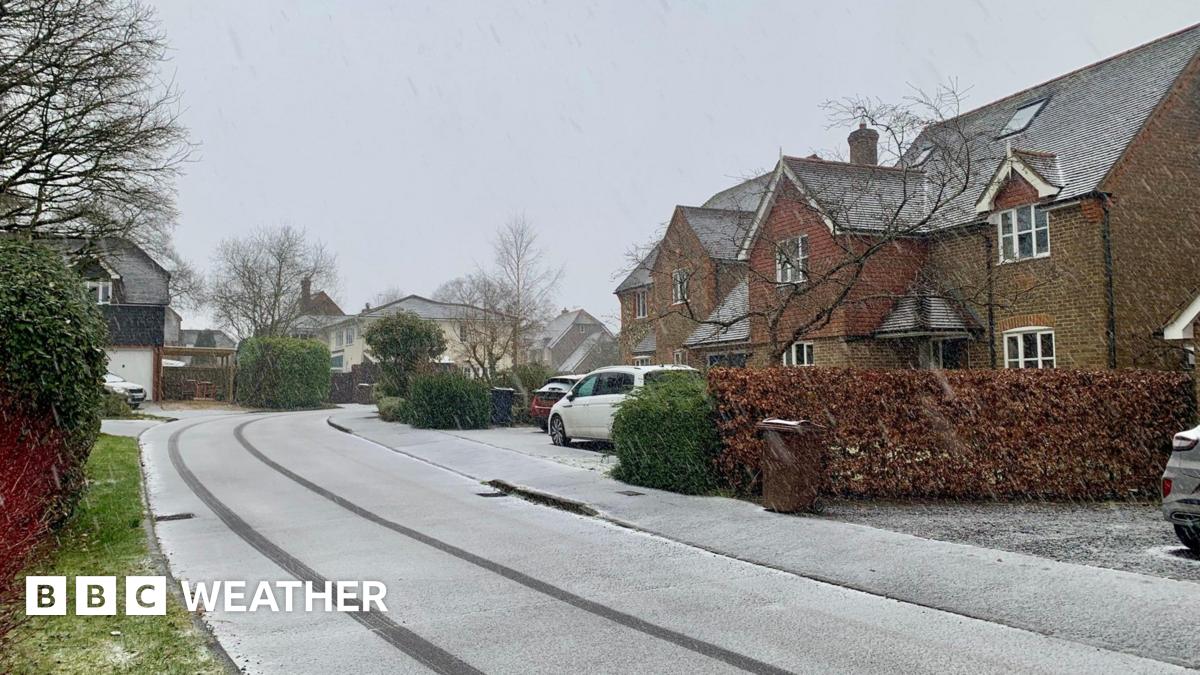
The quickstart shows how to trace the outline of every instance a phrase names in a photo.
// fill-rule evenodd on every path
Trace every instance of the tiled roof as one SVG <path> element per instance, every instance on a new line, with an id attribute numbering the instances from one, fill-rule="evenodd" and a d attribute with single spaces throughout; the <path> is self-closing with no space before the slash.
<path id="1" fill-rule="evenodd" d="M 917 225 L 924 216 L 924 176 L 921 170 L 851 164 L 812 158 L 783 157 L 786 167 L 796 178 L 805 194 L 816 201 L 821 211 L 839 228 L 878 230 L 891 228 L 906 229 Z"/>
<path id="2" fill-rule="evenodd" d="M 1049 153 L 1034 152 L 1014 149 L 1013 154 L 1044 179 L 1052 185 L 1059 187 L 1063 187 L 1065 183 L 1059 163 L 1056 155 Z"/>
<path id="3" fill-rule="evenodd" d="M 750 179 L 716 194 L 711 197 L 700 206 L 706 208 L 741 211 L 755 211 L 763 197 L 767 192 L 772 174 L 769 172 L 760 176 Z"/>
<path id="4" fill-rule="evenodd" d="M 660 245 L 656 244 L 636 267 L 627 276 L 615 290 L 614 292 L 619 293 L 630 289 L 648 285 L 651 283 L 651 279 L 650 272 L 656 260 L 659 251 Z"/>
<path id="5" fill-rule="evenodd" d="M 652 327 L 651 329 L 632 349 L 632 354 L 653 354 L 656 350 L 656 334 Z"/>
<path id="6" fill-rule="evenodd" d="M 590 335 L 583 340 L 580 344 L 558 367 L 558 372 L 567 373 L 573 373 L 578 371 L 589 355 L 602 344 L 606 342 L 612 342 L 613 338 L 609 334 L 598 332 Z"/>
<path id="7" fill-rule="evenodd" d="M 746 316 L 749 304 L 748 280 L 744 277 L 730 291 L 708 318 L 706 323 L 699 324 L 685 342 L 685 346 L 700 346 L 719 343 L 740 342 L 748 340 L 750 331 L 749 320 Z"/>
<path id="8" fill-rule="evenodd" d="M 416 295 L 410 295 L 387 304 L 364 311 L 359 315 L 366 317 L 379 317 L 388 316 L 401 312 L 409 312 L 422 318 L 435 320 L 460 319 L 467 317 L 476 312 L 487 311 L 472 306 L 455 303 L 448 303 L 436 301 Z"/>
<path id="9" fill-rule="evenodd" d="M 754 211 L 740 211 L 680 206 L 683 216 L 710 256 L 717 259 L 737 260 L 739 248 L 749 229 L 754 217 Z"/>
<path id="10" fill-rule="evenodd" d="M 952 300 L 927 292 L 915 291 L 898 299 L 889 314 L 875 331 L 876 336 L 926 334 L 943 334 L 966 333 L 970 331 L 972 326 Z"/>
<path id="11" fill-rule="evenodd" d="M 1006 157 L 1008 147 L 1033 150 L 1055 156 L 1059 176 L 1055 178 L 1063 188 L 1055 199 L 1062 200 L 1078 197 L 1095 190 L 1200 47 L 1200 24 L 1009 96 L 924 131 L 914 144 L 907 159 L 912 160 L 925 148 L 942 143 L 956 148 L 964 137 L 976 168 L 965 192 L 945 204 L 931 222 L 932 229 L 976 221 L 974 207 L 999 163 Z M 1047 102 L 1023 131 L 1001 137 L 997 137 L 1018 108 L 1042 99 Z M 946 163 L 936 150 L 920 168 L 935 175 Z M 960 139 L 958 144 L 947 140 L 950 135 Z"/>
<path id="12" fill-rule="evenodd" d="M 563 312 L 546 323 L 535 339 L 541 342 L 540 346 L 553 347 L 574 325 L 583 324 L 596 326 L 600 329 L 596 332 L 611 335 L 611 333 L 605 325 L 583 309 Z"/>

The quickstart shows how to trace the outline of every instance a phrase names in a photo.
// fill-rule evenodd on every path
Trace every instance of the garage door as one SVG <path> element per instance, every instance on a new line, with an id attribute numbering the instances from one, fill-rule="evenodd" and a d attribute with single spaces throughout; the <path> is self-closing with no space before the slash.
<path id="1" fill-rule="evenodd" d="M 155 400 L 155 394 L 153 390 L 154 376 L 154 351 L 150 348 L 143 349 L 114 349 L 106 350 L 108 357 L 108 371 L 127 380 L 141 385 L 145 388 L 148 400 Z"/>

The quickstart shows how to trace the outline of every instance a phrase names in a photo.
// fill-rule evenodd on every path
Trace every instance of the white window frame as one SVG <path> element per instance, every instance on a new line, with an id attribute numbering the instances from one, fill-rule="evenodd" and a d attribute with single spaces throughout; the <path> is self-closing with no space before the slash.
<path id="1" fill-rule="evenodd" d="M 1004 368 L 1056 368 L 1057 348 L 1054 328 L 1042 326 L 1030 326 L 1005 331 L 1002 335 L 1004 342 Z M 1038 353 L 1032 356 L 1026 353 L 1024 335 L 1035 335 L 1035 343 Z M 1050 337 L 1051 353 L 1049 357 L 1044 356 L 1042 348 L 1043 338 L 1046 334 Z M 1014 339 L 1017 346 L 1015 355 L 1010 343 Z"/>
<path id="2" fill-rule="evenodd" d="M 651 357 L 647 356 L 637 356 L 633 358 L 633 366 L 651 366 Z"/>
<path id="3" fill-rule="evenodd" d="M 794 284 L 807 281 L 808 254 L 808 238 L 805 234 L 778 242 L 776 253 L 776 282 L 783 284 L 790 283 Z M 794 242 L 795 246 L 795 254 L 789 252 Z"/>
<path id="4" fill-rule="evenodd" d="M 1048 101 L 1048 96 L 1040 99 L 1032 101 L 1018 107 L 1010 117 L 999 133 L 998 138 L 1002 138 L 1011 135 L 1022 132 L 1028 128 L 1032 122 L 1040 113 Z M 1027 120 L 1018 127 L 1012 125 L 1022 111 L 1033 109 Z"/>
<path id="5" fill-rule="evenodd" d="M 112 304 L 112 284 L 111 280 L 87 280 L 86 287 L 89 293 L 98 305 L 107 305 Z"/>
<path id="6" fill-rule="evenodd" d="M 353 345 L 356 336 L 355 327 L 351 326 L 345 329 L 345 345 Z"/>
<path id="7" fill-rule="evenodd" d="M 1051 253 L 1049 226 L 1049 211 L 1031 204 L 1001 211 L 997 217 L 998 248 L 999 260 L 1001 264 L 1048 257 Z M 1032 254 L 1024 256 L 1020 254 L 1020 236 L 1027 233 L 1030 238 Z M 1031 229 L 1024 231 L 1019 230 L 1019 212 L 1028 212 Z M 1045 232 L 1045 250 L 1038 250 L 1038 232 Z M 1011 256 L 1006 254 L 1007 249 L 1013 251 Z M 1009 232 L 1005 234 L 1006 220 Z M 1039 224 L 1039 217 L 1043 220 Z"/>
<path id="8" fill-rule="evenodd" d="M 792 367 L 804 367 L 814 365 L 815 359 L 815 348 L 813 342 L 803 341 L 798 341 L 791 344 L 782 356 L 782 365 Z"/>
<path id="9" fill-rule="evenodd" d="M 673 304 L 681 304 L 688 302 L 689 290 L 690 272 L 686 269 L 677 269 L 672 272 L 672 300 Z"/>
<path id="10" fill-rule="evenodd" d="M 678 349 L 673 352 L 673 365 L 686 365 L 686 350 L 682 349 Z"/>
<path id="11" fill-rule="evenodd" d="M 334 331 L 334 344 L 335 348 L 340 348 L 344 346 L 344 340 L 345 334 L 343 330 L 339 329 L 339 330 Z"/>
<path id="12" fill-rule="evenodd" d="M 646 318 L 648 314 L 647 311 L 647 292 L 644 288 L 636 291 L 634 295 L 635 314 L 635 318 Z"/>

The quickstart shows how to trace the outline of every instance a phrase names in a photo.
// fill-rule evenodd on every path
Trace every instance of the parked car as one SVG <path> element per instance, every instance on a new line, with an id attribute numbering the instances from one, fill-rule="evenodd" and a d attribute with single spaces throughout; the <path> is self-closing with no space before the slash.
<path id="1" fill-rule="evenodd" d="M 560 446 L 569 444 L 573 440 L 587 440 L 610 441 L 613 418 L 617 407 L 632 390 L 656 379 L 680 373 L 687 373 L 699 377 L 699 371 L 687 366 L 671 365 L 651 366 L 611 366 L 598 369 L 586 375 L 564 396 L 550 410 L 549 431 L 553 443 Z"/>
<path id="2" fill-rule="evenodd" d="M 124 378 L 111 373 L 106 373 L 103 385 L 107 392 L 125 397 L 130 407 L 136 409 L 146 399 L 146 392 L 142 385 L 126 381 Z"/>
<path id="3" fill-rule="evenodd" d="M 548 379 L 541 388 L 533 392 L 529 406 L 529 412 L 531 417 L 544 432 L 548 429 L 548 423 L 551 407 L 570 390 L 575 383 L 582 379 L 583 375 L 557 375 Z"/>
<path id="4" fill-rule="evenodd" d="M 1167 521 L 1173 524 L 1176 533 L 1181 542 L 1195 553 L 1200 554 L 1200 426 L 1173 436 L 1172 452 L 1162 478 L 1163 513 Z"/>

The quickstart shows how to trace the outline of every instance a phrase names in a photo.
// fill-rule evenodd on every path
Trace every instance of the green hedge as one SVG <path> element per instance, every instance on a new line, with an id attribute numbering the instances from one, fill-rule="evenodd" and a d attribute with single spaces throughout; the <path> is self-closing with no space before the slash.
<path id="1" fill-rule="evenodd" d="M 396 397 L 381 397 L 376 404 L 379 416 L 383 420 L 388 422 L 411 423 L 412 417 L 412 409 L 407 399 Z"/>
<path id="2" fill-rule="evenodd" d="M 83 467 L 99 431 L 102 382 L 106 369 L 107 327 L 94 301 L 88 297 L 83 280 L 64 263 L 60 254 L 39 244 L 12 237 L 0 237 L 0 268 L 3 280 L 0 284 L 0 388 L 3 395 L 35 416 L 47 416 L 63 435 L 65 450 L 55 469 L 59 494 L 47 496 L 50 520 L 57 523 L 70 512 L 84 483 Z M 23 447 L 5 447 L 0 452 L 21 452 Z"/>
<path id="3" fill-rule="evenodd" d="M 714 422 L 714 408 L 702 379 L 690 377 L 669 377 L 633 391 L 618 408 L 613 425 L 613 438 L 619 463 L 612 473 L 613 477 L 628 483 L 689 494 L 709 493 L 720 485 L 714 462 L 721 447 Z"/>
<path id="4" fill-rule="evenodd" d="M 245 406 L 278 409 L 295 409 L 319 407 L 328 399 L 330 387 L 330 354 L 326 345 L 320 341 L 280 337 L 249 338 L 240 344 L 237 357 L 238 369 L 236 392 L 236 401 Z"/>
<path id="5" fill-rule="evenodd" d="M 422 428 L 445 429 L 469 429 L 486 428 L 490 422 L 491 408 L 490 390 L 486 382 L 469 379 L 457 373 L 437 373 L 414 378 L 410 381 L 408 402 L 411 409 L 411 425 Z"/>

